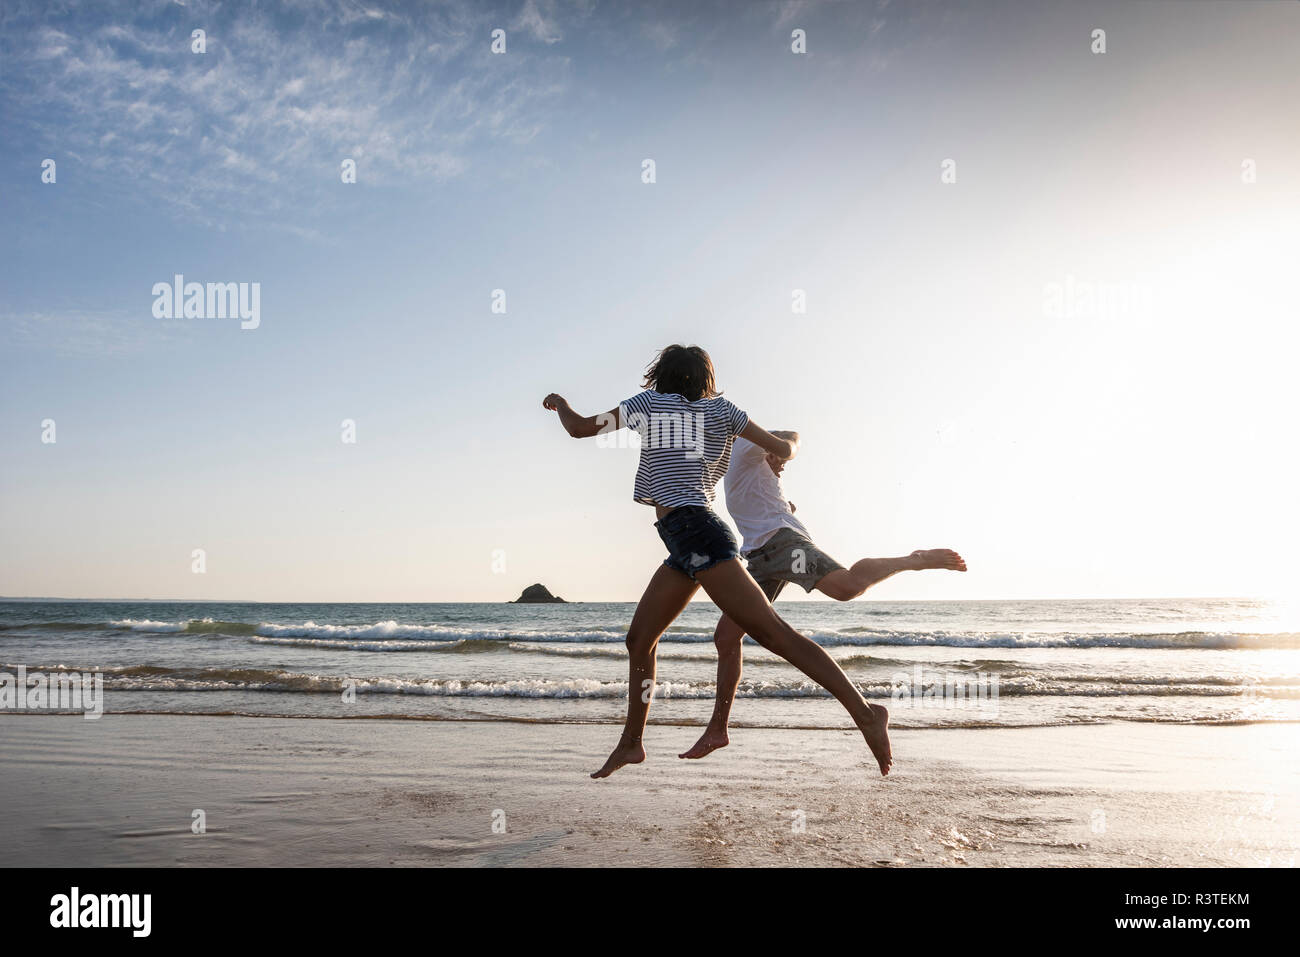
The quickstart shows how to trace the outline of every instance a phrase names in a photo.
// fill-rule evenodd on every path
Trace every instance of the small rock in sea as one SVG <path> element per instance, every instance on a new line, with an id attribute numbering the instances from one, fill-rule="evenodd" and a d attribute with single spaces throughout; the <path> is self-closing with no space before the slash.
<path id="1" fill-rule="evenodd" d="M 552 594 L 546 587 L 538 582 L 525 588 L 518 599 L 514 603 L 565 603 L 565 600 Z"/>

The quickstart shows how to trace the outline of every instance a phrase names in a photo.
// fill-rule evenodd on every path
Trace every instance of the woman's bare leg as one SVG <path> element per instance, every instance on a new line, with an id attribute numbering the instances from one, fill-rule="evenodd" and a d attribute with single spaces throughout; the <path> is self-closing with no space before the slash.
<path id="1" fill-rule="evenodd" d="M 966 564 L 958 553 L 949 549 L 916 550 L 908 556 L 892 558 L 869 558 L 858 561 L 850 569 L 839 569 L 824 576 L 815 584 L 816 589 L 838 601 L 849 601 L 858 597 L 871 587 L 901 571 L 910 570 L 939 569 L 966 571 Z M 693 747 L 679 756 L 685 758 L 700 758 L 729 744 L 728 726 L 730 713 L 741 676 L 743 629 L 724 614 L 715 631 L 714 640 L 718 653 L 717 689 L 713 714 L 703 734 Z"/>
<path id="2" fill-rule="evenodd" d="M 656 674 L 656 649 L 660 636 L 678 616 L 700 586 L 682 572 L 661 565 L 652 578 L 638 604 L 626 638 L 629 661 L 628 711 L 625 727 L 618 744 L 602 767 L 592 774 L 592 778 L 605 778 L 626 764 L 640 763 L 646 757 L 642 741 Z"/>
<path id="3" fill-rule="evenodd" d="M 742 672 L 742 641 L 745 630 L 724 614 L 715 628 L 714 641 L 718 656 L 718 664 L 714 711 L 708 725 L 699 740 L 687 751 L 678 756 L 682 758 L 698 759 L 729 744 L 727 730 L 730 710 L 739 685 Z"/>
<path id="4" fill-rule="evenodd" d="M 888 774 L 892 759 L 887 730 L 889 714 L 885 708 L 866 702 L 844 673 L 822 647 L 796 631 L 777 615 L 760 588 L 736 558 L 696 574 L 697 580 L 717 606 L 760 644 L 788 661 L 831 693 L 846 709 L 863 734 L 879 765 L 882 775 Z"/>

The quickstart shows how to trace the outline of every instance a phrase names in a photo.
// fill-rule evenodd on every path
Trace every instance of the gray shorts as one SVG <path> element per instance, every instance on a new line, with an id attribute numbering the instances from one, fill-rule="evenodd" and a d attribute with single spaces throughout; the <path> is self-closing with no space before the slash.
<path id="1" fill-rule="evenodd" d="M 770 600 L 774 601 L 787 582 L 794 582 L 809 592 L 813 591 L 817 582 L 827 574 L 845 567 L 821 550 L 807 538 L 788 528 L 782 528 L 761 546 L 745 555 L 749 572 Z"/>

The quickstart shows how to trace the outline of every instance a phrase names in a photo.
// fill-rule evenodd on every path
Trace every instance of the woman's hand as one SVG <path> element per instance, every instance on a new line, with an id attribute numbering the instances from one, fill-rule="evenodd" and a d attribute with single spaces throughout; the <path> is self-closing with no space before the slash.
<path id="1" fill-rule="evenodd" d="M 543 404 L 545 409 L 557 412 L 561 424 L 571 437 L 578 438 L 592 437 L 604 431 L 611 431 L 620 427 L 619 418 L 619 411 L 617 407 L 600 416 L 584 417 L 575 412 L 564 398 L 555 392 L 544 397 Z"/>

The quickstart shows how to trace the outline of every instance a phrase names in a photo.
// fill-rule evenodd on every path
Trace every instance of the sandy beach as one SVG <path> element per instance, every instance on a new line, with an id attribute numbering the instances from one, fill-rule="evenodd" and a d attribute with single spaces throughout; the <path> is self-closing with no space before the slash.
<path id="1" fill-rule="evenodd" d="M 1293 866 L 1300 841 L 1297 762 L 1288 725 L 1197 727 L 1134 723 L 1023 729 L 899 730 L 893 737 L 898 764 L 887 781 L 870 772 L 861 740 L 847 731 L 737 728 L 732 746 L 699 763 L 677 759 L 699 729 L 654 725 L 647 740 L 649 760 L 600 783 L 588 779 L 618 733 L 609 725 L 370 719 L 305 719 L 109 714 L 94 722 L 71 716 L 15 715 L 0 717 L 0 839 L 4 864 L 20 866 L 226 865 L 243 866 L 747 866 Z M 204 812 L 206 833 L 191 832 L 196 809 Z"/>

